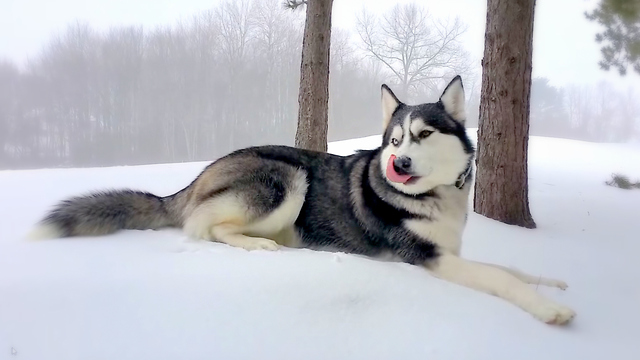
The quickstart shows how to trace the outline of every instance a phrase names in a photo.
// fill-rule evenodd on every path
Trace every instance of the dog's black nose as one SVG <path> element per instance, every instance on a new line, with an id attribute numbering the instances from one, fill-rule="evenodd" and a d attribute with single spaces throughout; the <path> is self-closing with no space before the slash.
<path id="1" fill-rule="evenodd" d="M 410 158 L 406 156 L 401 156 L 403 157 L 395 158 L 393 164 L 395 169 L 397 173 L 402 174 L 407 174 L 409 171 L 411 167 L 411 158 Z"/>

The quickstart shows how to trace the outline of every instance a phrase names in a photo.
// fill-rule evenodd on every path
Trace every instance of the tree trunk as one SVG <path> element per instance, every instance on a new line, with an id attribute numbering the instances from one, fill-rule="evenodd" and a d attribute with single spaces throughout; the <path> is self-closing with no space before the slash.
<path id="1" fill-rule="evenodd" d="M 299 99 L 298 122 L 295 141 L 295 146 L 299 148 L 327 152 L 328 111 L 329 89 L 329 60 L 330 48 L 332 0 L 308 0 L 307 5 L 302 54 Z"/>
<path id="2" fill-rule="evenodd" d="M 527 159 L 532 62 L 532 42 L 535 0 L 488 0 L 479 126 L 478 134 L 477 173 L 474 197 L 474 211 L 487 217 L 509 224 L 532 228 L 537 227 L 530 213 L 528 201 L 528 182 Z"/>

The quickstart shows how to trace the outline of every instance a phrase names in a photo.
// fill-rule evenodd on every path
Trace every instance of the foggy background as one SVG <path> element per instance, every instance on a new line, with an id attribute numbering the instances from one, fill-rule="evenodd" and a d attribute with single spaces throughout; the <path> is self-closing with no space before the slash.
<path id="1" fill-rule="evenodd" d="M 281 0 L 204 1 L 200 0 L 77 1 L 3 0 L 0 16 L 0 169 L 100 166 L 211 160 L 240 147 L 264 144 L 293 144 L 297 118 L 297 99 L 304 12 L 284 9 Z M 380 134 L 380 85 L 387 82 L 402 100 L 412 103 L 435 100 L 452 76 L 462 74 L 468 101 L 468 127 L 477 126 L 486 5 L 484 0 L 426 1 L 398 1 L 334 0 L 331 51 L 329 141 Z M 640 141 L 640 77 L 630 71 L 626 77 L 598 69 L 599 48 L 594 39 L 598 26 L 585 20 L 584 12 L 595 6 L 596 0 L 538 0 L 536 9 L 530 134 L 602 142 Z"/>

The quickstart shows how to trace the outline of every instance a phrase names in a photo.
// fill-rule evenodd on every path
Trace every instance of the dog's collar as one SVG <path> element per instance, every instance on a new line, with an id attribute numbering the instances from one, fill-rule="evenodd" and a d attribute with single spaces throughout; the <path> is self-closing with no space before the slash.
<path id="1" fill-rule="evenodd" d="M 456 188 L 461 189 L 463 188 L 465 184 L 467 179 L 471 172 L 471 163 L 469 163 L 464 171 L 459 176 L 454 184 Z"/>

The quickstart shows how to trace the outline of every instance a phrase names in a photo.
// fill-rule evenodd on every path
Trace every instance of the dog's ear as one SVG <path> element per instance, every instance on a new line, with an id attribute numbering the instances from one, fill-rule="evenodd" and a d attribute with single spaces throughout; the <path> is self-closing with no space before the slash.
<path id="1" fill-rule="evenodd" d="M 381 88 L 382 96 L 382 112 L 383 128 L 386 129 L 391 119 L 393 114 L 398 107 L 401 103 L 389 87 L 384 83 Z"/>
<path id="2" fill-rule="evenodd" d="M 465 100 L 465 96 L 461 77 L 458 74 L 447 86 L 444 91 L 439 100 L 447 113 L 454 119 L 464 124 L 466 119 Z"/>

